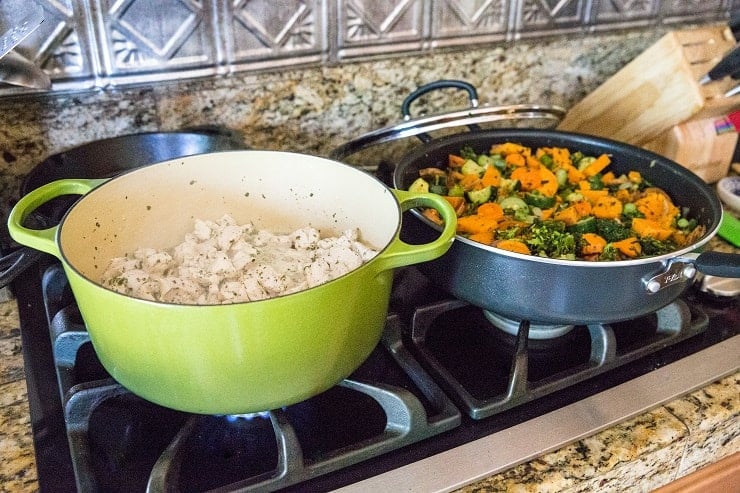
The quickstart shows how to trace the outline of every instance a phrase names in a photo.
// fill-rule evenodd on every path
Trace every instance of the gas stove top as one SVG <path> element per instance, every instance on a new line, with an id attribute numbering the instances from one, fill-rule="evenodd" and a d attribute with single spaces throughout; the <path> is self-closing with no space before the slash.
<path id="1" fill-rule="evenodd" d="M 369 359 L 351 376 L 331 390 L 296 405 L 251 415 L 227 416 L 192 415 L 162 408 L 131 394 L 108 375 L 97 360 L 60 264 L 45 257 L 36 269 L 30 269 L 13 283 L 19 309 L 40 483 L 45 490 L 114 491 L 326 491 L 338 488 L 384 490 L 412 489 L 426 491 L 451 488 L 507 468 L 588 435 L 704 385 L 737 370 L 737 356 L 740 352 L 740 301 L 735 298 L 715 298 L 695 290 L 653 315 L 615 324 L 574 325 L 559 329 L 556 337 L 543 338 L 525 321 L 499 329 L 496 317 L 436 290 L 414 267 L 397 271 L 383 339 Z"/>

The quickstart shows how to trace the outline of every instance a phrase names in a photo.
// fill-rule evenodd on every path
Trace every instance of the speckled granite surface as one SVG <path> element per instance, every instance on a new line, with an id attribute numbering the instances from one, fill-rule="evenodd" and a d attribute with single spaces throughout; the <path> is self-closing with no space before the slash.
<path id="1" fill-rule="evenodd" d="M 0 100 L 0 205 L 4 215 L 17 197 L 22 177 L 46 156 L 84 142 L 127 133 L 210 124 L 223 125 L 244 133 L 246 143 L 255 148 L 291 150 L 325 155 L 337 145 L 364 133 L 399 121 L 400 100 L 420 84 L 444 78 L 464 79 L 478 86 L 481 101 L 491 104 L 536 103 L 571 106 L 664 33 L 653 31 L 554 40 L 545 43 L 430 55 L 411 59 L 393 59 L 334 67 L 148 87 L 113 93 L 95 93 L 20 100 Z M 468 487 L 461 491 L 646 491 L 740 449 L 740 373 L 612 428 Z M 0 302 L 0 491 L 36 491 L 36 476 L 15 301 Z M 463 95 L 445 93 L 414 106 L 414 112 L 432 112 L 442 106 L 466 105 Z"/>
<path id="2" fill-rule="evenodd" d="M 493 105 L 523 103 L 555 104 L 569 107 L 660 37 L 661 32 L 651 31 L 596 37 L 563 38 L 536 45 L 519 44 L 506 49 L 501 47 L 379 61 L 270 74 L 237 76 L 220 79 L 147 87 L 119 92 L 103 92 L 20 100 L 0 100 L 0 179 L 6 186 L 0 188 L 0 205 L 6 209 L 18 194 L 21 177 L 47 156 L 84 142 L 138 131 L 169 130 L 204 124 L 222 125 L 242 132 L 248 145 L 254 148 L 289 150 L 327 155 L 331 149 L 362 134 L 401 121 L 400 106 L 403 98 L 420 85 L 440 79 L 463 79 L 477 86 L 481 102 Z M 467 106 L 466 96 L 460 90 L 431 95 L 412 107 L 413 114 L 432 113 L 441 106 L 451 109 Z"/>
<path id="3" fill-rule="evenodd" d="M 698 391 L 585 439 L 578 441 L 559 450 L 459 490 L 460 493 L 526 492 L 531 493 L 559 492 L 566 493 L 607 492 L 647 492 L 694 471 L 721 458 L 740 451 L 740 373 L 725 378 Z"/>

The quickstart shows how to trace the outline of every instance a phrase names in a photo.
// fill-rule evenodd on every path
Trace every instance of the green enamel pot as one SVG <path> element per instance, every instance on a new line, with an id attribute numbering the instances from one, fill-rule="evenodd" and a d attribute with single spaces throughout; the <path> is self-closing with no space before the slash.
<path id="1" fill-rule="evenodd" d="M 438 258 L 448 250 L 455 236 L 455 212 L 442 197 L 390 189 L 372 176 L 356 168 L 324 158 L 292 153 L 248 150 L 196 155 L 141 167 L 107 180 L 66 179 L 49 183 L 25 195 L 11 211 L 8 223 L 11 236 L 18 242 L 60 258 L 99 360 L 110 374 L 133 393 L 162 406 L 193 413 L 230 414 L 263 411 L 302 401 L 335 385 L 359 367 L 379 342 L 386 318 L 394 268 Z M 379 251 L 375 258 L 338 279 L 303 291 L 266 300 L 225 305 L 178 305 L 138 299 L 111 291 L 100 284 L 100 277 L 109 260 L 141 247 L 168 248 L 180 243 L 196 218 L 215 220 L 229 212 L 240 224 L 251 221 L 259 228 L 281 233 L 312 225 L 323 234 L 338 234 L 347 229 L 359 228 L 362 240 Z M 420 206 L 437 209 L 447 224 L 439 236 L 426 244 L 411 245 L 398 239 L 403 211 Z M 56 227 L 34 231 L 23 226 L 24 219 L 38 207 L 59 195 L 81 195 Z"/>

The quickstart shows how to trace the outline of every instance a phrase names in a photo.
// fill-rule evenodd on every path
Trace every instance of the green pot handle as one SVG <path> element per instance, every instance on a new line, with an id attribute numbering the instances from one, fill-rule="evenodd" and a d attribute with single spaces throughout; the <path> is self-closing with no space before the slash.
<path id="1" fill-rule="evenodd" d="M 64 179 L 48 183 L 30 192 L 21 198 L 10 212 L 8 220 L 8 228 L 11 237 L 20 244 L 25 245 L 60 258 L 60 253 L 55 239 L 59 225 L 41 230 L 35 230 L 24 227 L 23 223 L 28 216 L 39 207 L 53 199 L 65 195 L 84 195 L 109 179 Z"/>
<path id="2" fill-rule="evenodd" d="M 392 189 L 392 193 L 396 196 L 402 211 L 420 207 L 436 209 L 440 214 L 444 222 L 441 234 L 433 241 L 425 244 L 415 245 L 409 244 L 397 238 L 382 252 L 378 256 L 373 263 L 376 267 L 380 271 L 427 261 L 437 258 L 444 254 L 451 247 L 456 231 L 457 217 L 453 208 L 443 196 L 431 193 L 418 193 Z"/>

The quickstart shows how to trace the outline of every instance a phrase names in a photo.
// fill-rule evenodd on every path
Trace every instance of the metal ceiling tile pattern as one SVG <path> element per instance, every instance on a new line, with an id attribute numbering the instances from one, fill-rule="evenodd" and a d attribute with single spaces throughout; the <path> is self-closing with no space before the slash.
<path id="1" fill-rule="evenodd" d="M 440 48 L 541 38 L 557 35 L 687 22 L 723 20 L 740 11 L 740 0 L 283 0 L 279 1 L 263 0 L 3 0 L 0 10 L 16 1 L 35 1 L 43 7 L 46 21 L 17 47 L 18 52 L 40 65 L 52 78 L 54 90 L 76 90 L 118 86 L 197 77 L 212 77 L 233 73 L 369 59 L 398 54 L 412 55 Z M 0 97 L 31 91 L 0 84 Z"/>

